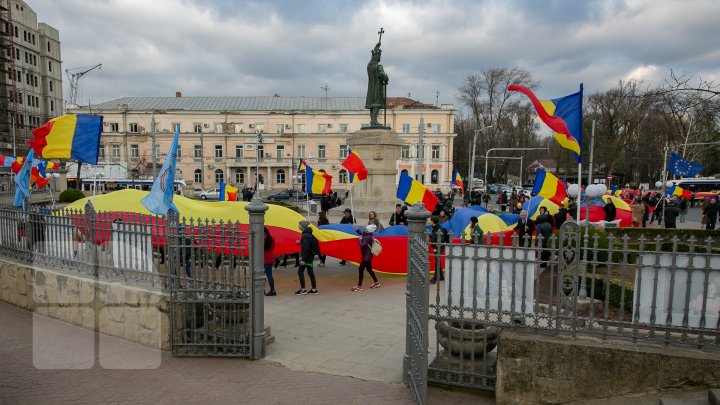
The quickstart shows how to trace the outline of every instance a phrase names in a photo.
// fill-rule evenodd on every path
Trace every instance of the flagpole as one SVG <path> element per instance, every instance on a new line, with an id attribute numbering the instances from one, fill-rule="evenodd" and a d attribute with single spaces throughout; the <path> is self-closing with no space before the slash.
<path id="1" fill-rule="evenodd" d="M 658 203 L 659 204 L 666 196 L 667 169 L 668 156 L 668 152 L 669 148 L 667 141 L 664 147 L 664 156 L 662 182 L 662 196 Z M 659 219 L 660 221 L 664 220 L 665 206 L 668 204 L 663 204 L 662 216 L 663 217 Z"/>
<path id="2" fill-rule="evenodd" d="M 576 209 L 577 209 L 577 212 L 576 212 L 578 224 L 580 224 L 580 219 L 582 195 L 581 176 L 582 169 L 582 165 L 581 161 L 578 165 L 578 201 Z M 587 197 L 586 195 L 586 205 L 588 204 Z M 588 222 L 589 217 L 584 220 Z"/>
<path id="3" fill-rule="evenodd" d="M 352 195 L 352 191 L 353 189 L 352 184 L 349 189 L 349 193 L 351 209 L 353 218 L 354 219 L 356 214 L 354 208 L 353 200 Z"/>
<path id="4" fill-rule="evenodd" d="M 96 198 L 97 182 L 97 166 L 93 165 L 94 171 L 93 193 L 93 205 L 95 205 L 96 201 L 95 196 Z M 81 185 L 79 185 L 81 188 L 82 189 Z"/>

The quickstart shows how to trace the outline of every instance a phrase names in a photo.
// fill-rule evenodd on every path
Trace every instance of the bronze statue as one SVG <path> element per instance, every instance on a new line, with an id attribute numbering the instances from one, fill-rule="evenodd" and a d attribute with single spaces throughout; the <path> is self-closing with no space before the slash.
<path id="1" fill-rule="evenodd" d="M 365 108 L 370 109 L 371 120 L 370 125 L 371 128 L 384 127 L 378 121 L 378 116 L 380 108 L 385 108 L 386 94 L 386 89 L 389 79 L 382 66 L 379 62 L 381 57 L 381 38 L 384 31 L 381 27 L 379 33 L 380 37 L 378 42 L 372 51 L 371 59 L 367 66 L 368 80 L 368 87 Z"/>

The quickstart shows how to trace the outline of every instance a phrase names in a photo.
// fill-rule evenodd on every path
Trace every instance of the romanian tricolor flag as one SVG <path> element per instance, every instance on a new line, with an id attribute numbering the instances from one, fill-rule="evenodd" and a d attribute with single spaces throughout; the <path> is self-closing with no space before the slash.
<path id="1" fill-rule="evenodd" d="M 345 160 L 340 164 L 347 169 L 350 174 L 350 182 L 355 183 L 366 179 L 368 175 L 368 171 L 358 153 L 348 149 L 348 155 Z"/>
<path id="2" fill-rule="evenodd" d="M 330 192 L 331 188 L 332 177 L 327 173 L 313 169 L 303 160 L 301 160 L 300 167 L 305 167 L 306 181 L 306 193 L 310 196 L 313 194 L 326 194 Z"/>
<path id="3" fill-rule="evenodd" d="M 453 176 L 452 184 L 456 186 L 462 188 L 460 189 L 464 191 L 464 184 L 460 175 L 459 171 L 456 169 L 454 169 Z"/>
<path id="4" fill-rule="evenodd" d="M 219 189 L 219 201 L 238 201 L 238 195 L 239 189 L 221 181 Z"/>
<path id="5" fill-rule="evenodd" d="M 69 114 L 50 120 L 43 126 L 32 131 L 34 138 L 29 143 L 37 155 L 46 158 L 58 158 L 73 159 L 77 161 L 95 165 L 97 163 L 103 119 L 101 115 Z"/>
<path id="6" fill-rule="evenodd" d="M 666 192 L 667 195 L 680 197 L 681 198 L 688 198 L 688 199 L 692 197 L 692 192 L 688 190 L 683 189 L 676 185 L 671 186 Z"/>
<path id="7" fill-rule="evenodd" d="M 554 137 L 561 146 L 572 151 L 577 162 L 581 163 L 582 127 L 582 110 L 583 86 L 581 83 L 579 92 L 560 98 L 548 100 L 539 100 L 530 89 L 522 86 L 514 85 L 508 86 L 508 91 L 518 91 L 526 95 L 531 101 L 542 121 L 555 132 Z"/>
<path id="8" fill-rule="evenodd" d="M 538 169 L 532 191 L 533 194 L 548 199 L 560 206 L 567 196 L 567 192 L 565 184 L 553 174 L 549 173 L 542 169 Z"/>
<path id="9" fill-rule="evenodd" d="M 436 204 L 439 202 L 438 197 L 418 181 L 413 179 L 407 174 L 405 172 L 401 172 L 396 197 L 401 200 L 402 200 L 408 204 L 413 204 L 418 202 L 422 202 L 427 210 L 431 212 L 434 210 Z"/>

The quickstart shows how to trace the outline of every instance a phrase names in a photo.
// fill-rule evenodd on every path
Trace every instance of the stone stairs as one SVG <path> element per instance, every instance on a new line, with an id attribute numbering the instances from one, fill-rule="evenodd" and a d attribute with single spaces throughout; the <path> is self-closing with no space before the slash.
<path id="1" fill-rule="evenodd" d="M 664 397 L 659 399 L 659 405 L 720 405 L 720 389 L 712 389 L 707 391 L 707 398 L 687 397 Z"/>

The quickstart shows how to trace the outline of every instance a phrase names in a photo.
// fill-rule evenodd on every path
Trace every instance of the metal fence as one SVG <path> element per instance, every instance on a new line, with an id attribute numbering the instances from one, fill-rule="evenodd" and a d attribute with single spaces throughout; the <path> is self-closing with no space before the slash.
<path id="1" fill-rule="evenodd" d="M 170 210 L 168 217 L 124 212 L 96 212 L 89 202 L 82 211 L 65 209 L 55 210 L 30 205 L 27 210 L 5 205 L 0 206 L 0 254 L 57 270 L 109 281 L 135 283 L 168 291 L 170 299 L 170 340 L 172 352 L 177 355 L 208 356 L 248 356 L 260 358 L 265 356 L 263 289 L 265 278 L 263 266 L 263 224 L 266 207 L 258 198 L 244 208 L 250 213 L 250 224 L 177 217 L 177 212 Z"/>
<path id="2" fill-rule="evenodd" d="M 407 363 L 417 367 L 405 367 L 406 381 L 413 391 L 424 392 L 411 384 L 410 375 L 416 381 L 423 381 L 419 376 L 427 375 L 427 381 L 473 388 L 494 390 L 496 381 L 495 366 L 499 333 L 506 328 L 545 330 L 573 336 L 584 336 L 712 350 L 720 350 L 720 247 L 717 238 L 643 237 L 617 236 L 618 231 L 580 228 L 576 223 L 565 223 L 559 232 L 544 240 L 540 235 L 534 240 L 498 235 L 449 235 L 447 240 L 424 229 L 428 214 L 413 208 L 407 212 L 410 219 L 408 297 L 408 323 L 427 318 L 427 326 L 408 345 L 405 356 L 418 359 Z M 443 268 L 443 279 L 431 285 L 433 270 Z M 425 307 L 420 299 L 429 296 L 429 302 Z M 413 229 L 412 221 L 422 226 Z M 425 403 L 420 394 L 418 403 Z"/>

